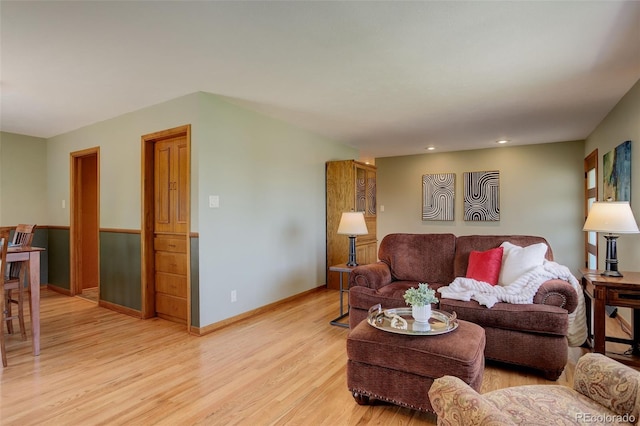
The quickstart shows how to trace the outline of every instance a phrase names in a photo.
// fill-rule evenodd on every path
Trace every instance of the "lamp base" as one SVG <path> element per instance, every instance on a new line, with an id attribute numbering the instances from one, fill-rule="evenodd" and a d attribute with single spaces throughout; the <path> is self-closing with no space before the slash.
<path id="1" fill-rule="evenodd" d="M 349 237 L 349 260 L 346 265 L 350 267 L 354 267 L 359 265 L 356 261 L 356 247 L 355 243 L 356 237 L 357 236 L 351 235 Z"/>
<path id="2" fill-rule="evenodd" d="M 618 235 L 608 234 L 604 236 L 606 240 L 606 250 L 605 271 L 602 272 L 601 275 L 609 277 L 624 277 L 618 270 L 617 249 L 617 241 Z"/>

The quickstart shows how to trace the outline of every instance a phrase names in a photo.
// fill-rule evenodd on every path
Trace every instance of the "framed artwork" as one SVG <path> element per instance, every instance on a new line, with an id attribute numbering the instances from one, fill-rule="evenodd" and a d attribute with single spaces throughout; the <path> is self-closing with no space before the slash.
<path id="1" fill-rule="evenodd" d="M 603 155 L 603 200 L 607 200 L 610 198 L 614 201 L 631 201 L 631 141 L 625 141 L 619 145 L 613 150 Z"/>
<path id="2" fill-rule="evenodd" d="M 464 221 L 500 221 L 500 215 L 499 178 L 499 171 L 481 171 L 477 172 L 464 172 Z"/>
<path id="3" fill-rule="evenodd" d="M 423 197 L 422 212 L 422 221 L 432 220 L 437 221 L 454 221 L 455 173 L 446 173 L 444 174 L 427 174 L 422 176 L 422 193 Z"/>

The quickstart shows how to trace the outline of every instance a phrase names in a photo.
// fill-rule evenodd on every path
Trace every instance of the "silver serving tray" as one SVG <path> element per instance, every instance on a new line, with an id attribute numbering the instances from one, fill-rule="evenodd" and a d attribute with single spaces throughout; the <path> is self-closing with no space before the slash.
<path id="1" fill-rule="evenodd" d="M 450 313 L 432 308 L 432 313 L 428 325 L 417 322 L 412 318 L 412 308 L 404 308 L 384 309 L 378 304 L 370 308 L 368 312 L 367 322 L 375 328 L 388 332 L 407 335 L 424 335 L 424 336 L 445 334 L 455 330 L 458 326 L 457 316 L 455 312 Z M 401 321 L 394 321 L 394 314 L 406 320 L 407 325 L 406 329 L 399 328 L 392 326 L 392 323 L 401 323 Z"/>

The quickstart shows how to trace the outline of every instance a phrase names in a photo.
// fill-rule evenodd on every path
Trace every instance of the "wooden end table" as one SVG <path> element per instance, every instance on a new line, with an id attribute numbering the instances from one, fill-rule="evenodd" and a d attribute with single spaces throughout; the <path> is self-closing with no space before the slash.
<path id="1" fill-rule="evenodd" d="M 339 279 L 340 315 L 334 319 L 330 321 L 331 325 L 343 327 L 348 328 L 349 324 L 340 321 L 349 315 L 349 308 L 348 295 L 349 291 L 347 282 L 347 288 L 344 287 L 343 278 L 343 274 L 349 275 L 355 267 L 348 266 L 345 264 L 340 264 L 338 265 L 330 266 L 328 270 L 340 273 Z M 343 296 L 346 292 L 347 296 L 347 307 L 346 312 L 344 308 Z"/>
<path id="2" fill-rule="evenodd" d="M 602 270 L 580 269 L 585 300 L 587 316 L 588 342 L 594 352 L 602 353 L 625 364 L 640 367 L 640 272 L 622 272 L 623 277 L 609 277 L 601 275 Z M 606 305 L 613 306 L 633 308 L 632 323 L 632 339 L 626 339 L 606 336 L 605 325 Z M 619 354 L 606 351 L 605 345 L 606 341 L 632 345 L 629 354 Z"/>

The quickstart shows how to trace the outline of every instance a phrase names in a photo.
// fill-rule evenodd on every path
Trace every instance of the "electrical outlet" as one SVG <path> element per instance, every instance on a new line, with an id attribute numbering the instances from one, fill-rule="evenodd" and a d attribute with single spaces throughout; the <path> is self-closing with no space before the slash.
<path id="1" fill-rule="evenodd" d="M 232 290 L 231 293 L 231 302 L 236 302 L 237 300 L 237 292 L 236 290 Z"/>

